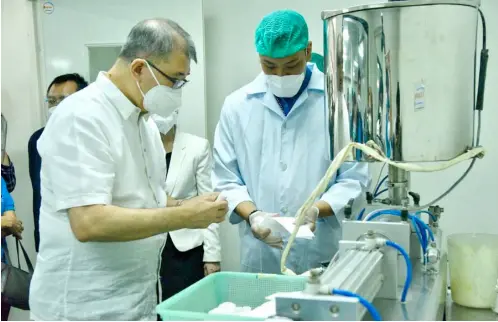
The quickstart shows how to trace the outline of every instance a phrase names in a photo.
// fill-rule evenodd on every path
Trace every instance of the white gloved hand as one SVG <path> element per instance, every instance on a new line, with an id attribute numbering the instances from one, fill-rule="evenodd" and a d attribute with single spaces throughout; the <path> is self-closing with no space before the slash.
<path id="1" fill-rule="evenodd" d="M 303 224 L 309 225 L 308 226 L 312 232 L 314 232 L 316 228 L 316 221 L 319 215 L 319 210 L 316 206 L 312 206 L 306 212 Z"/>
<path id="2" fill-rule="evenodd" d="M 279 216 L 277 214 L 273 214 L 260 211 L 257 211 L 249 216 L 249 222 L 253 236 L 262 241 L 272 247 L 282 249 L 283 247 L 283 242 L 282 237 L 273 234 L 270 228 L 268 227 L 268 223 L 273 220 L 274 221 L 273 217 Z"/>

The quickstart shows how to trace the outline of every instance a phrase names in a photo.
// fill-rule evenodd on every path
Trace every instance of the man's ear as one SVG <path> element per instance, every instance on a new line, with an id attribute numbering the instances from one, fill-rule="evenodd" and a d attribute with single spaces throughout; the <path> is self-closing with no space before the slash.
<path id="1" fill-rule="evenodd" d="M 312 51 L 312 41 L 310 41 L 309 40 L 308 45 L 305 52 L 306 54 L 306 61 L 309 62 L 311 61 Z"/>
<path id="2" fill-rule="evenodd" d="M 143 73 L 146 68 L 145 61 L 142 59 L 134 59 L 130 64 L 130 71 L 134 79 L 138 81 L 141 77 Z"/>

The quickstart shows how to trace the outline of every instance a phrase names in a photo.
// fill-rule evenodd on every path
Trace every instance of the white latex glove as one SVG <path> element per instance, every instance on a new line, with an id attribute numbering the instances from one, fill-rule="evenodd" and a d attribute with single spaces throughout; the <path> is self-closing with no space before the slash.
<path id="1" fill-rule="evenodd" d="M 258 239 L 264 242 L 270 246 L 276 248 L 283 249 L 283 239 L 279 236 L 273 235 L 271 230 L 268 226 L 271 221 L 274 221 L 273 217 L 279 216 L 278 214 L 274 214 L 258 211 L 249 216 L 249 222 L 253 235 Z"/>
<path id="2" fill-rule="evenodd" d="M 319 209 L 315 206 L 313 206 L 309 208 L 305 215 L 305 218 L 303 224 L 309 225 L 308 226 L 313 233 L 316 228 L 316 221 L 319 215 Z"/>

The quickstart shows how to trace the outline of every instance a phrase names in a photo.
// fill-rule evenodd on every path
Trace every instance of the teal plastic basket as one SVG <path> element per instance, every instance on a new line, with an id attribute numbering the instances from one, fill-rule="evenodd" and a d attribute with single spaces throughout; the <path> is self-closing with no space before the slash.
<path id="1" fill-rule="evenodd" d="M 260 321 L 264 319 L 234 315 L 208 314 L 209 311 L 217 307 L 222 303 L 227 302 L 231 302 L 239 306 L 247 306 L 254 308 L 259 306 L 266 302 L 266 297 L 277 292 L 287 292 L 300 291 L 304 289 L 307 279 L 299 276 L 290 276 L 263 274 L 259 274 L 228 272 L 221 272 L 212 274 L 158 305 L 155 310 L 160 316 L 162 320 L 170 320 L 225 321 L 243 320 L 250 321 Z"/>

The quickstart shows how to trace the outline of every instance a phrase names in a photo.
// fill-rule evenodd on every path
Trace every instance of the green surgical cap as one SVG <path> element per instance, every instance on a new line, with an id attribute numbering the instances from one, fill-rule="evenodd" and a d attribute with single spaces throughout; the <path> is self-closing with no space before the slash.
<path id="1" fill-rule="evenodd" d="M 323 73 L 324 71 L 324 57 L 321 55 L 317 53 L 312 53 L 311 58 L 311 62 L 315 64 L 319 70 Z"/>
<path id="2" fill-rule="evenodd" d="M 290 56 L 301 50 L 304 50 L 308 44 L 308 28 L 305 20 L 303 16 L 296 12 L 291 10 L 280 10 L 271 13 L 264 17 L 257 28 L 255 34 L 255 44 L 257 51 L 260 55 L 275 58 L 281 58 Z"/>

